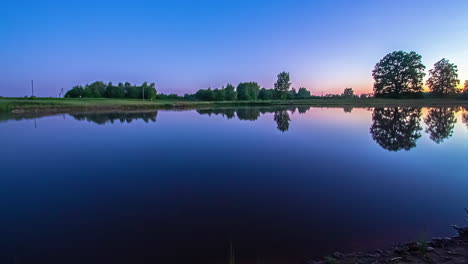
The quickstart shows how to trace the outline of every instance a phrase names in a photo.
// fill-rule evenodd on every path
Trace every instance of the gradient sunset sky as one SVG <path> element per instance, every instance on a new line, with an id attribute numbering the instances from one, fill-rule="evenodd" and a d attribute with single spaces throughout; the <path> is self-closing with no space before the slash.
<path id="1" fill-rule="evenodd" d="M 179 0 L 163 1 L 82 1 L 3 1 L 0 19 L 0 96 L 19 96 L 30 95 L 30 81 L 34 78 L 36 96 L 57 96 L 61 87 L 68 91 L 73 85 L 89 83 L 98 80 L 115 83 L 128 81 L 132 83 L 155 82 L 158 92 L 181 94 L 208 87 L 217 88 L 229 83 L 236 84 L 243 81 L 258 81 L 262 87 L 272 88 L 278 72 L 289 71 L 294 87 L 306 87 L 314 94 L 341 92 L 345 87 L 353 87 L 357 93 L 371 92 L 373 83 L 371 72 L 376 62 L 389 52 L 396 50 L 415 51 L 421 54 L 428 70 L 441 58 L 446 58 L 458 65 L 461 82 L 468 79 L 468 0 L 384 0 L 360 1 L 342 0 L 326 1 L 222 0 L 198 1 Z"/>

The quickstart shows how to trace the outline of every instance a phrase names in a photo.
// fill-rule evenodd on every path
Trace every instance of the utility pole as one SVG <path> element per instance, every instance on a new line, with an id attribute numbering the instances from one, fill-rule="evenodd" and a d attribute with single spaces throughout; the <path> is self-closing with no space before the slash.
<path id="1" fill-rule="evenodd" d="M 31 80 L 32 93 L 32 97 L 34 97 L 34 87 L 33 80 Z"/>

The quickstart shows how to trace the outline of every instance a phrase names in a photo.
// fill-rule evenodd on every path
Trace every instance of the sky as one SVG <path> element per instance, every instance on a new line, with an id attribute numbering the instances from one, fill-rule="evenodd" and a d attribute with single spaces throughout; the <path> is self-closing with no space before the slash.
<path id="1" fill-rule="evenodd" d="M 222 0 L 112 1 L 85 0 L 77 1 L 17 1 L 3 1 L 0 19 L 0 96 L 20 96 L 31 95 L 31 80 L 35 80 L 35 96 L 57 96 L 62 87 L 65 91 L 76 85 L 82 85 L 96 81 L 141 83 L 145 81 L 156 83 L 158 92 L 183 94 L 205 88 L 217 88 L 229 83 L 236 84 L 246 81 L 257 81 L 262 87 L 273 88 L 277 73 L 289 71 L 294 88 L 305 87 L 316 95 L 341 92 L 346 87 L 351 87 L 358 93 L 371 92 L 373 82 L 371 73 L 375 64 L 388 53 L 396 50 L 415 51 L 421 54 L 428 71 L 439 59 L 446 58 L 458 65 L 460 80 L 468 80 L 468 0 L 443 1 L 439 0 L 331 0 L 327 1 L 297 0 L 286 1 L 266 0 Z"/>

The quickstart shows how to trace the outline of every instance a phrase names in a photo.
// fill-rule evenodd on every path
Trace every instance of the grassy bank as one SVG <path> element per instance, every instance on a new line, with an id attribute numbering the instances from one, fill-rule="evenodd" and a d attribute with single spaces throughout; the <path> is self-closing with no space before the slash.
<path id="1" fill-rule="evenodd" d="M 377 99 L 373 98 L 367 99 L 316 99 L 290 100 L 252 101 L 212 101 L 208 102 L 202 101 L 162 100 L 145 101 L 133 99 L 94 99 L 48 98 L 0 98 L 0 112 L 8 113 L 12 112 L 23 113 L 27 112 L 42 113 L 57 113 L 79 111 L 108 111 L 115 110 L 117 111 L 163 109 L 194 109 L 204 107 L 252 106 L 299 105 L 322 107 L 381 107 L 404 106 L 426 107 L 437 106 L 461 106 L 468 107 L 468 100 L 446 99 Z"/>

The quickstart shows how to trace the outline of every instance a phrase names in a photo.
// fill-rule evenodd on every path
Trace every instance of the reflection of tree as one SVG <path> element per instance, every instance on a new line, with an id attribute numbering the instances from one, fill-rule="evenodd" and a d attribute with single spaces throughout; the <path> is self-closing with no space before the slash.
<path id="1" fill-rule="evenodd" d="M 452 136 L 453 131 L 456 121 L 455 113 L 455 109 L 448 107 L 442 107 L 438 108 L 432 108 L 429 112 L 427 116 L 424 120 L 427 126 L 426 132 L 427 132 L 432 140 L 437 143 L 441 143 L 446 139 Z"/>
<path id="2" fill-rule="evenodd" d="M 258 108 L 254 107 L 244 107 L 242 108 L 238 108 L 237 111 L 237 115 L 240 121 L 241 120 L 248 120 L 253 121 L 257 120 L 260 116 L 260 111 Z"/>
<path id="3" fill-rule="evenodd" d="M 409 150 L 415 147 L 417 139 L 421 137 L 420 130 L 422 130 L 419 120 L 421 113 L 421 108 L 416 108 L 407 107 L 403 108 L 375 108 L 372 117 L 373 123 L 370 129 L 370 132 L 374 140 L 382 147 L 390 151 Z"/>
<path id="4" fill-rule="evenodd" d="M 222 115 L 223 117 L 225 116 L 229 119 L 233 118 L 235 115 L 235 108 L 215 108 L 211 109 L 197 109 L 196 111 L 200 114 L 202 115 L 207 114 L 210 116 L 213 114 L 216 115 Z"/>
<path id="5" fill-rule="evenodd" d="M 463 124 L 464 122 L 467 126 L 468 128 L 468 112 L 464 112 L 466 113 L 463 113 L 462 118 Z"/>
<path id="6" fill-rule="evenodd" d="M 147 123 L 151 121 L 152 122 L 156 122 L 158 111 L 152 112 L 145 112 L 137 113 L 139 112 L 131 113 L 95 113 L 73 114 L 70 115 L 77 120 L 83 121 L 84 120 L 98 124 L 102 125 L 108 122 L 113 123 L 118 120 L 122 123 L 127 122 L 125 123 L 130 123 L 134 120 L 140 119 Z"/>
<path id="7" fill-rule="evenodd" d="M 285 110 L 279 110 L 274 112 L 274 120 L 276 121 L 278 130 L 282 131 L 283 132 L 287 131 L 289 128 L 290 118 L 288 112 Z"/>
<path id="8" fill-rule="evenodd" d="M 299 113 L 301 114 L 305 114 L 310 108 L 309 106 L 298 106 L 297 108 Z"/>
<path id="9" fill-rule="evenodd" d="M 345 113 L 351 113 L 353 109 L 353 107 L 351 106 L 345 106 L 343 109 Z"/>

